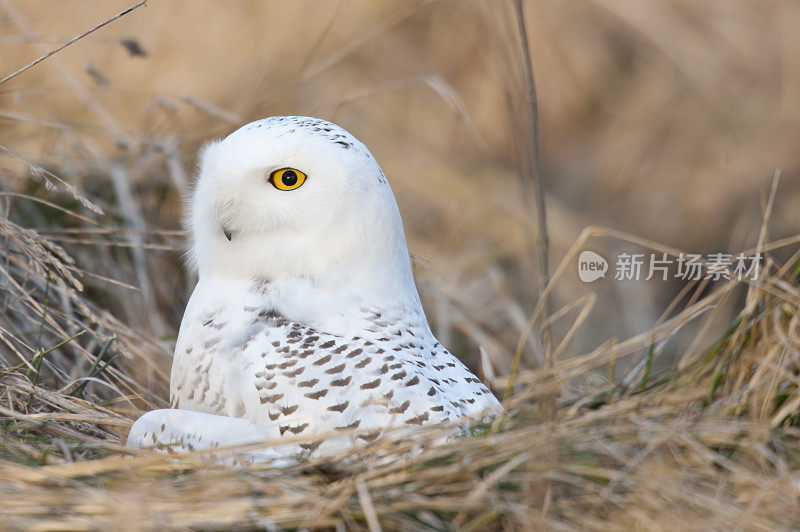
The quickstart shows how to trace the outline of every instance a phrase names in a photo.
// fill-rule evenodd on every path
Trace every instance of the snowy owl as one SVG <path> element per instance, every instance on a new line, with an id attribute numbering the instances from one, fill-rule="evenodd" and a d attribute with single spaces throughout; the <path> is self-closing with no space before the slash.
<path id="1" fill-rule="evenodd" d="M 312 435 L 346 433 L 349 445 L 373 441 L 387 428 L 454 422 L 463 425 L 501 408 L 487 387 L 435 339 L 426 320 L 414 282 L 400 214 L 386 177 L 366 147 L 345 130 L 321 119 L 302 117 L 272 117 L 250 123 L 201 151 L 198 180 L 189 202 L 187 225 L 191 238 L 189 260 L 200 276 L 181 323 L 170 379 L 170 409 L 151 411 L 140 418 L 130 430 L 128 445 L 169 447 L 180 451 Z M 298 442 L 284 445 L 284 452 L 300 454 L 317 450 L 321 441 Z"/>

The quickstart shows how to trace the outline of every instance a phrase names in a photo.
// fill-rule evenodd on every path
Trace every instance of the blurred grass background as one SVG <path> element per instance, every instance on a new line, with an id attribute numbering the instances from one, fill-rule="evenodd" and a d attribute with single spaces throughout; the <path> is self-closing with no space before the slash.
<path id="1" fill-rule="evenodd" d="M 58 255 L 37 237 L 62 247 L 83 292 L 64 273 L 35 267 L 44 256 L 6 253 L 2 362 L 7 369 L 85 329 L 85 334 L 26 369 L 34 382 L 70 392 L 82 384 L 94 397 L 134 416 L 138 408 L 165 405 L 170 356 L 183 309 L 195 281 L 182 265 L 181 198 L 191 182 L 198 147 L 252 120 L 281 113 L 318 116 L 340 124 L 368 145 L 388 176 L 402 212 L 424 306 L 438 338 L 485 377 L 478 350 L 482 346 L 496 376 L 507 375 L 518 339 L 536 301 L 535 214 L 517 173 L 526 152 L 520 46 L 510 5 L 497 1 L 152 1 L 0 86 L 0 206 L 8 251 L 25 238 Z M 768 189 L 777 167 L 782 176 L 769 222 L 768 240 L 794 236 L 800 223 L 800 6 L 794 1 L 692 0 L 538 0 L 525 3 L 539 100 L 552 263 L 557 266 L 586 225 L 599 224 L 692 253 L 737 252 L 756 246 Z M 623 339 L 649 331 L 683 286 L 679 281 L 617 282 L 610 276 L 589 286 L 578 281 L 574 263 L 554 288 L 556 309 L 593 291 L 597 302 L 563 357 L 590 351 L 610 338 Z M 131 4 L 127 1 L 49 0 L 0 0 L 0 72 L 7 74 Z M 744 292 L 721 305 L 713 323 L 683 328 L 655 366 L 670 367 L 675 358 L 713 345 L 742 309 Z M 650 252 L 615 239 L 595 239 L 586 245 L 611 261 L 620 251 Z M 543 359 L 534 341 L 523 356 L 523 370 L 537 370 Z M 580 377 L 590 383 L 608 373 L 605 367 Z M 777 250 L 776 262 L 789 260 L 792 250 Z M 41 199 L 79 214 L 82 218 L 43 204 Z M 100 368 L 117 389 L 98 379 Z M 570 325 L 556 324 L 559 339 Z"/>
<path id="2" fill-rule="evenodd" d="M 496 296 L 487 286 L 486 267 L 501 267 L 530 306 L 535 280 L 520 273 L 537 266 L 523 261 L 534 221 L 516 178 L 519 138 L 508 101 L 522 98 L 517 39 L 508 8 L 498 2 L 255 2 L 152 2 L 0 88 L 0 142 L 28 159 L 50 168 L 98 202 L 111 215 L 97 220 L 102 226 L 137 225 L 137 229 L 180 229 L 180 195 L 191 181 L 196 149 L 204 140 L 220 137 L 250 120 L 277 114 L 314 115 L 338 122 L 368 144 L 390 178 L 405 220 L 410 247 L 427 266 L 416 271 L 429 307 L 452 298 L 479 310 Z M 781 194 L 770 227 L 773 236 L 787 236 L 798 226 L 798 139 L 800 135 L 800 11 L 794 2 L 773 2 L 768 9 L 755 2 L 623 1 L 566 3 L 547 0 L 529 3 L 528 15 L 543 134 L 543 157 L 554 261 L 558 261 L 587 224 L 606 225 L 694 253 L 735 252 L 755 244 L 761 217 L 761 192 L 777 167 L 783 168 Z M 111 300 L 125 300 L 124 321 L 159 335 L 174 334 L 191 281 L 181 273 L 178 253 L 142 253 L 148 273 L 130 271 L 121 279 L 96 259 L 97 246 L 84 245 L 84 268 L 139 287 L 143 292 L 118 291 Z M 63 1 L 56 6 L 46 0 L 7 4 L 28 21 L 23 29 L 7 14 L 2 20 L 0 65 L 9 72 L 83 29 L 127 6 L 126 2 Z M 583 346 L 593 345 L 611 333 L 636 334 L 652 324 L 679 287 L 672 283 L 605 283 L 597 285 L 605 312 L 592 326 L 601 330 Z M 42 185 L 20 160 L 3 153 L 0 163 L 7 188 L 32 192 Z M 560 287 L 566 299 L 586 291 L 572 271 L 571 284 Z M 124 172 L 126 206 L 112 172 Z M 619 248 L 601 247 L 611 261 Z M 36 226 L 61 224 L 39 219 Z M 449 323 L 438 325 L 447 338 Z"/>

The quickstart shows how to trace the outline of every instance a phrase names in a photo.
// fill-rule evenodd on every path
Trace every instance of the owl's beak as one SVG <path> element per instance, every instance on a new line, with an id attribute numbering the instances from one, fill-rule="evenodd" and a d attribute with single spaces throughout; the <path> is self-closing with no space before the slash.
<path id="1" fill-rule="evenodd" d="M 230 241 L 232 240 L 232 236 L 233 234 L 231 230 L 224 226 L 222 226 L 222 230 L 226 238 Z"/>

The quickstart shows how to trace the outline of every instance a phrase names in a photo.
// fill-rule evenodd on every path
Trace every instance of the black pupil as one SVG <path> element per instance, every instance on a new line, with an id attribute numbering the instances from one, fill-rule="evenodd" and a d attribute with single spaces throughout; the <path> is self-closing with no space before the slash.
<path id="1" fill-rule="evenodd" d="M 287 170 L 281 175 L 281 180 L 285 186 L 290 187 L 295 185 L 298 181 L 298 177 L 295 171 L 291 170 Z"/>

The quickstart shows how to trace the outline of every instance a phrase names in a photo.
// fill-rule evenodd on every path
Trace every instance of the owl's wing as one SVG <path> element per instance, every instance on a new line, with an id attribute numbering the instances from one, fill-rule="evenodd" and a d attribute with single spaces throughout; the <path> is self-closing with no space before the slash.
<path id="1" fill-rule="evenodd" d="M 233 375 L 216 393 L 233 394 L 242 405 L 242 414 L 223 416 L 180 409 L 155 411 L 144 416 L 134 425 L 129 442 L 135 446 L 174 445 L 178 451 L 286 438 L 341 433 L 341 438 L 326 437 L 323 443 L 317 439 L 282 445 L 274 450 L 281 456 L 292 456 L 319 448 L 332 451 L 349 444 L 372 442 L 388 427 L 409 428 L 440 423 L 460 422 L 487 410 L 497 410 L 500 406 L 486 387 L 457 359 L 443 348 L 420 322 L 420 317 L 380 314 L 354 326 L 365 336 L 342 336 L 319 331 L 305 324 L 290 320 L 268 307 L 251 310 L 250 316 L 240 321 L 248 324 L 246 334 L 232 335 L 224 352 L 216 355 L 222 369 L 233 367 L 227 361 L 238 360 L 238 376 Z M 206 320 L 203 327 L 214 329 L 214 320 Z M 216 366 L 208 366 L 206 373 L 213 374 Z M 195 393 L 194 388 L 186 397 L 190 399 Z"/>
<path id="2" fill-rule="evenodd" d="M 345 337 L 321 332 L 304 324 L 292 321 L 273 311 L 261 312 L 262 324 L 243 354 L 242 397 L 247 419 L 259 426 L 276 426 L 281 436 L 346 432 L 356 440 L 371 442 L 387 427 L 409 427 L 455 421 L 499 405 L 485 386 L 431 337 L 428 341 L 420 331 L 400 327 L 401 335 L 386 331 L 386 336 Z M 299 445 L 306 450 L 314 450 L 320 442 L 311 442 Z"/>

